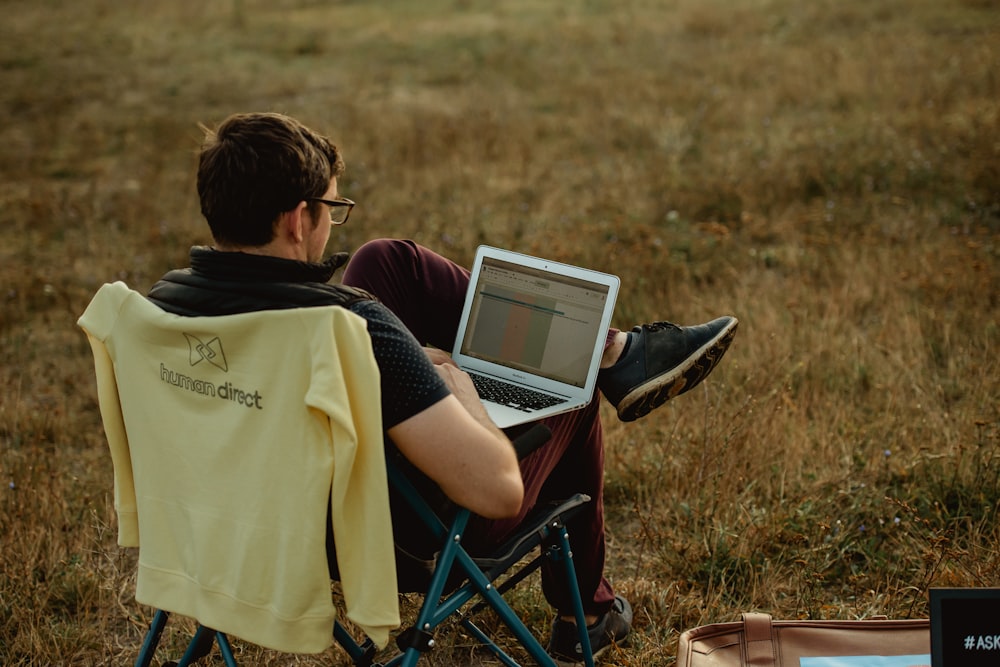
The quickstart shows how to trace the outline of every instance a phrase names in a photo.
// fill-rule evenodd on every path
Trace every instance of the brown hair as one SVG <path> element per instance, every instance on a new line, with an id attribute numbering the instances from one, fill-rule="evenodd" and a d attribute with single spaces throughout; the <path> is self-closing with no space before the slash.
<path id="1" fill-rule="evenodd" d="M 260 246 L 272 241 L 274 224 L 281 213 L 294 209 L 299 203 L 312 197 L 323 197 L 332 178 L 342 175 L 345 166 L 338 149 L 328 138 L 312 131 L 293 118 L 275 113 L 247 113 L 232 115 L 223 121 L 215 131 L 205 128 L 205 138 L 199 157 L 197 186 L 202 212 L 217 243 L 229 245 Z M 310 202 L 310 211 L 315 220 L 320 205 Z"/>

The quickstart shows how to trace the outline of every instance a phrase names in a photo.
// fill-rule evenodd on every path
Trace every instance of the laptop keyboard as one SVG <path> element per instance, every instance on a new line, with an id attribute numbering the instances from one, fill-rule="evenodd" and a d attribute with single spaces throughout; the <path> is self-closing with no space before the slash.
<path id="1" fill-rule="evenodd" d="M 474 373 L 469 373 L 481 398 L 527 412 L 546 408 L 567 401 L 565 399 L 504 382 L 485 376 Z"/>

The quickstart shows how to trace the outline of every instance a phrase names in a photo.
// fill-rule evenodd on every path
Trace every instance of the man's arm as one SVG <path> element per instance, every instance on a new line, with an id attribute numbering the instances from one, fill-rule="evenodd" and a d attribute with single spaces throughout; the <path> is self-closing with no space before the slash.
<path id="1" fill-rule="evenodd" d="M 389 429 L 388 433 L 402 454 L 421 471 L 438 484 L 451 500 L 486 518 L 503 518 L 515 515 L 520 509 L 523 499 L 523 484 L 515 452 L 509 440 L 487 416 L 469 376 L 452 363 L 437 363 L 435 368 L 448 386 L 452 394 Z"/>
<path id="2" fill-rule="evenodd" d="M 352 305 L 352 310 L 366 319 L 374 353 L 381 374 L 383 417 L 390 438 L 403 456 L 440 487 L 451 500 L 487 518 L 502 518 L 516 515 L 523 501 L 523 486 L 516 454 L 510 442 L 488 418 L 468 375 L 460 371 L 446 352 L 423 347 L 394 314 L 378 302 L 362 301 Z"/>

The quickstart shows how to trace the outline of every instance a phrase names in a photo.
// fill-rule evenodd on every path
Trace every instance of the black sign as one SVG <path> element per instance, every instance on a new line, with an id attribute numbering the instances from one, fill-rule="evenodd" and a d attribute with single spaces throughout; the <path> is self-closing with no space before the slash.
<path id="1" fill-rule="evenodd" d="M 933 667 L 997 667 L 1000 663 L 1000 588 L 955 589 L 943 588 L 931 588 L 930 593 L 931 651 Z"/>

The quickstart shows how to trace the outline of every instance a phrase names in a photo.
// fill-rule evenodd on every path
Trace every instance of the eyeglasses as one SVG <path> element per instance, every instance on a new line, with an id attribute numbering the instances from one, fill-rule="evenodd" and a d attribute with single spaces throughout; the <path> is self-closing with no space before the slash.
<path id="1" fill-rule="evenodd" d="M 319 198 L 309 198 L 310 201 L 316 201 L 325 204 L 330 208 L 329 215 L 331 223 L 335 225 L 340 225 L 346 222 L 356 202 L 346 198 L 339 198 L 335 200 L 330 200 Z"/>

